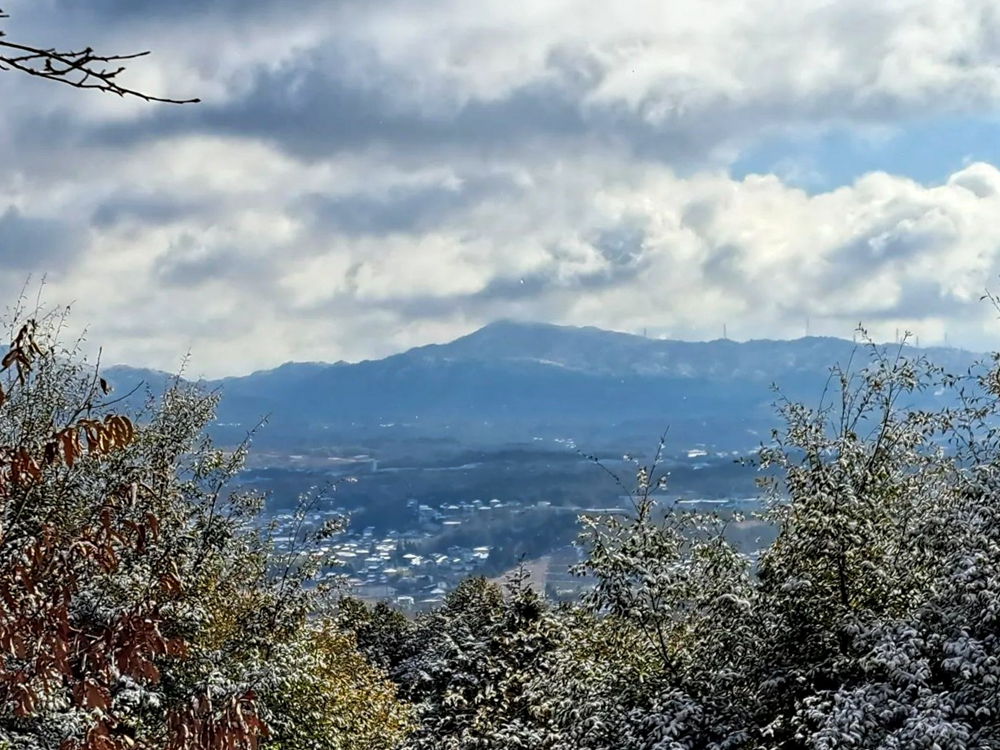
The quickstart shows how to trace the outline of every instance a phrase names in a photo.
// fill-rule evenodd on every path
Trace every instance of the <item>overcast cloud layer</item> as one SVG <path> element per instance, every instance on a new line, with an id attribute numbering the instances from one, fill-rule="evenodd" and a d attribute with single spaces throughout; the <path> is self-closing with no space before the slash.
<path id="1" fill-rule="evenodd" d="M 847 336 L 861 320 L 880 338 L 908 327 L 925 343 L 948 342 L 975 348 L 1000 347 L 1000 320 L 979 298 L 1000 276 L 1000 171 L 990 161 L 1000 94 L 1000 11 L 994 0 L 791 1 L 787 0 L 573 0 L 476 0 L 183 0 L 21 0 L 6 5 L 9 35 L 23 40 L 122 51 L 151 47 L 155 55 L 130 69 L 128 83 L 164 95 L 203 97 L 200 106 L 170 107 L 76 91 L 11 74 L 0 75 L 0 294 L 16 296 L 28 274 L 48 276 L 43 298 L 51 305 L 74 303 L 74 318 L 111 361 L 173 369 L 190 348 L 199 374 L 237 374 L 291 360 L 358 360 L 458 336 L 499 317 L 587 325 L 687 339 L 718 338 L 796 337 L 806 331 Z M 982 141 L 959 144 L 949 134 L 972 132 Z"/>

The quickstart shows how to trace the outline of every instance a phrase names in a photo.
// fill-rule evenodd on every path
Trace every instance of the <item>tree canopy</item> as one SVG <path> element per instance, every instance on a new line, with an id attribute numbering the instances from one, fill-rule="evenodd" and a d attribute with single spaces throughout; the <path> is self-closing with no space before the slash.
<path id="1" fill-rule="evenodd" d="M 58 316 L 22 325 L 1 364 L 6 374 L 0 401 L 0 742 L 15 747 L 110 750 L 138 747 L 220 750 L 255 748 L 262 743 L 278 748 L 391 746 L 409 724 L 409 710 L 395 698 L 395 687 L 356 651 L 352 637 L 334 628 L 322 588 L 308 585 L 323 563 L 316 544 L 330 528 L 297 535 L 295 555 L 281 556 L 260 516 L 262 497 L 227 486 L 246 456 L 246 445 L 230 452 L 217 449 L 203 432 L 212 417 L 217 398 L 179 380 L 137 413 L 125 415 L 100 371 L 57 343 Z"/>
<path id="2" fill-rule="evenodd" d="M 233 485 L 250 445 L 222 451 L 205 435 L 218 398 L 180 379 L 129 412 L 98 369 L 59 342 L 60 316 L 47 316 L 13 327 L 0 374 L 0 746 L 45 750 L 395 748 L 402 750 L 628 750 L 902 748 L 978 749 L 1000 747 L 1000 470 L 999 359 L 956 376 L 926 362 L 870 345 L 868 362 L 832 371 L 829 390 L 815 407 L 778 400 L 785 424 L 760 450 L 762 516 L 776 527 L 776 539 L 750 558 L 727 539 L 727 526 L 739 517 L 658 507 L 653 494 L 666 483 L 659 456 L 636 469 L 630 514 L 581 518 L 582 561 L 574 571 L 593 583 L 576 601 L 554 605 L 516 572 L 503 587 L 480 578 L 464 581 L 437 608 L 413 617 L 344 596 L 322 584 L 325 541 L 343 527 L 339 521 L 309 530 L 304 522 L 280 549 L 261 513 L 264 497 Z M 911 409 L 911 397 L 923 389 L 935 393 L 935 410 Z M 315 498 L 305 497 L 297 518 L 305 520 Z"/>

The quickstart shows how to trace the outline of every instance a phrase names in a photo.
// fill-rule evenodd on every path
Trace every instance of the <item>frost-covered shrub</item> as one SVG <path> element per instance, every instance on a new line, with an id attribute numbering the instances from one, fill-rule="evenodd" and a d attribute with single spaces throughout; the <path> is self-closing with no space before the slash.
<path id="1" fill-rule="evenodd" d="M 353 624 L 368 658 L 390 669 L 391 678 L 416 705 L 418 727 L 407 748 L 531 747 L 558 750 L 648 750 L 838 748 L 1000 748 L 1000 416 L 997 409 L 1000 379 L 995 360 L 960 376 L 947 375 L 923 360 L 869 346 L 870 361 L 862 368 L 832 369 L 829 390 L 816 408 L 778 400 L 785 425 L 758 454 L 766 517 L 778 533 L 753 566 L 725 540 L 726 519 L 710 514 L 684 514 L 655 506 L 651 492 L 664 484 L 656 462 L 638 467 L 631 514 L 582 519 L 581 544 L 587 555 L 578 568 L 596 583 L 576 604 L 552 609 L 516 590 L 509 596 L 481 581 L 464 584 L 441 608 L 410 623 L 360 608 Z M 913 409 L 914 399 L 933 393 L 939 409 Z M 532 617 L 513 617 L 517 606 L 526 606 Z"/>

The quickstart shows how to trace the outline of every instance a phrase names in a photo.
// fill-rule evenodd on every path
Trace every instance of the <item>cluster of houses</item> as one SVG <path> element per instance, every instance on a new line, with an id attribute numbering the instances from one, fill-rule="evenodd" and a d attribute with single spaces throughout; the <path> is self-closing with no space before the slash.
<path id="1" fill-rule="evenodd" d="M 327 542 L 320 548 L 336 565 L 325 575 L 343 584 L 351 594 L 367 600 L 390 601 L 403 610 L 416 610 L 430 608 L 440 603 L 448 592 L 463 579 L 475 574 L 489 557 L 491 548 L 487 546 L 468 547 L 451 546 L 442 551 L 418 553 L 409 550 L 425 547 L 433 535 L 425 530 L 391 531 L 380 538 L 370 526 L 359 534 L 347 532 Z M 318 526 L 331 516 L 341 514 L 342 510 L 311 513 L 305 520 L 308 525 Z M 276 517 L 279 528 L 288 528 L 293 519 L 290 514 Z M 280 545 L 290 541 L 290 536 L 278 534 L 274 541 Z M 434 522 L 448 524 L 437 511 Z"/>
<path id="2" fill-rule="evenodd" d="M 474 523 L 480 515 L 503 509 L 516 512 L 525 508 L 524 503 L 496 498 L 440 503 L 434 506 L 413 498 L 406 501 L 405 531 L 392 531 L 377 535 L 373 526 L 362 530 L 350 527 L 326 543 L 323 550 L 337 565 L 327 574 L 346 586 L 351 593 L 367 601 L 390 601 L 399 609 L 413 611 L 431 608 L 441 603 L 445 595 L 465 578 L 478 574 L 492 553 L 489 546 L 445 546 L 447 538 L 456 539 L 470 535 L 442 533 L 465 524 Z M 707 510 L 721 505 L 738 509 L 756 504 L 756 498 L 719 498 L 685 497 L 677 500 L 681 505 Z M 357 456 L 350 459 L 325 458 L 324 473 L 338 476 L 348 469 L 355 471 L 366 461 L 370 471 L 378 471 L 377 462 L 368 456 Z M 318 527 L 332 517 L 349 515 L 343 507 L 311 512 L 306 525 Z M 619 513 L 631 498 L 621 497 L 621 506 L 612 508 L 564 507 L 567 511 L 597 513 Z M 274 519 L 285 534 L 299 522 L 290 514 L 281 514 Z M 702 462 L 709 453 L 703 445 L 687 451 L 689 461 Z M 299 470 L 306 457 L 290 456 L 291 463 Z M 563 587 L 570 593 L 578 588 L 578 582 L 565 581 Z M 257 482 L 268 480 L 267 475 L 247 477 Z M 275 537 L 278 544 L 290 540 L 290 535 Z M 536 501 L 533 505 L 539 507 L 550 506 L 548 501 Z M 695 463 L 693 468 L 698 469 L 709 464 Z M 330 469 L 330 462 L 339 464 L 336 470 Z"/>
<path id="3" fill-rule="evenodd" d="M 387 600 L 404 609 L 419 609 L 432 607 L 440 603 L 447 592 L 463 579 L 475 574 L 477 570 L 489 557 L 490 546 L 467 548 L 452 546 L 445 551 L 421 555 L 411 552 L 400 552 L 408 541 L 415 541 L 412 533 L 395 535 L 391 532 L 381 540 L 377 540 L 368 528 L 359 539 L 347 539 L 336 544 L 331 552 L 343 564 L 339 573 L 346 576 L 346 583 L 355 595 L 364 599 Z"/>

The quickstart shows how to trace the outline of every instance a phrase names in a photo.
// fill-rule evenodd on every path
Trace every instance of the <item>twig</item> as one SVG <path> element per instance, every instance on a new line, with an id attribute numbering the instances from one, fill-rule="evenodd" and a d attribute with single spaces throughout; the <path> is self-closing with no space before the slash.
<path id="1" fill-rule="evenodd" d="M 122 85 L 118 81 L 118 76 L 127 69 L 124 62 L 147 56 L 149 51 L 126 54 L 98 54 L 90 47 L 78 50 L 61 51 L 56 49 L 22 44 L 7 40 L 5 31 L 0 30 L 0 71 L 15 70 L 76 88 L 97 90 L 115 94 L 121 97 L 134 97 L 149 102 L 180 104 L 199 103 L 199 98 L 176 99 L 151 95 Z M 0 20 L 10 16 L 0 10 Z"/>

